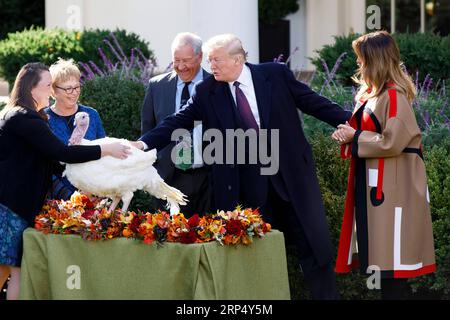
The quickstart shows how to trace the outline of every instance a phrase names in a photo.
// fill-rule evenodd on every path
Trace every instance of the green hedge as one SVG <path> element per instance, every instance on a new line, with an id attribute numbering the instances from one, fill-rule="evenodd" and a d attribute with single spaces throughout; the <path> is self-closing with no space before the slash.
<path id="1" fill-rule="evenodd" d="M 145 94 L 145 86 L 141 83 L 126 79 L 120 78 L 118 73 L 103 77 L 97 77 L 84 83 L 80 97 L 80 103 L 93 107 L 98 111 L 102 118 L 107 135 L 117 137 L 134 140 L 140 137 L 140 110 Z"/>
<path id="2" fill-rule="evenodd" d="M 428 73 L 435 80 L 442 79 L 448 79 L 450 75 L 450 36 L 441 36 L 429 33 L 423 33 L 403 34 L 399 33 L 393 35 L 399 46 L 402 60 L 409 71 L 415 79 L 416 71 L 422 81 Z M 325 61 L 330 71 L 342 53 L 346 52 L 347 55 L 340 65 L 336 75 L 336 79 L 345 85 L 352 85 L 351 77 L 355 74 L 357 68 L 356 61 L 356 57 L 353 51 L 351 44 L 353 40 L 360 36 L 360 34 L 351 34 L 347 36 L 336 36 L 334 44 L 326 45 L 321 50 L 316 50 L 318 57 L 310 59 L 320 73 L 325 71 L 321 58 Z"/>
<path id="3" fill-rule="evenodd" d="M 103 40 L 108 37 L 111 31 L 95 29 L 96 30 L 86 30 L 81 32 L 56 29 L 31 28 L 21 32 L 9 33 L 7 38 L 0 42 L 0 77 L 3 77 L 12 86 L 18 72 L 23 65 L 29 62 L 39 61 L 49 65 L 55 62 L 58 57 L 67 58 L 72 58 L 78 62 L 85 62 L 92 61 L 99 66 L 103 66 L 102 59 L 98 52 L 98 47 L 102 48 L 106 55 L 113 61 L 118 61 L 111 51 Z M 152 57 L 153 55 L 148 46 L 149 44 L 134 33 L 130 33 L 124 30 L 115 30 L 113 33 L 120 43 L 125 55 L 129 56 L 132 48 L 137 48 L 141 50 L 146 57 Z M 110 37 L 108 41 L 113 41 Z"/>

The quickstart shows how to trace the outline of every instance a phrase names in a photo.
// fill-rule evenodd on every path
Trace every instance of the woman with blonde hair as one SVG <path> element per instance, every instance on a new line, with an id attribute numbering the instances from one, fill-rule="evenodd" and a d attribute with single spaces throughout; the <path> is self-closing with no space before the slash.
<path id="1" fill-rule="evenodd" d="M 59 58 L 58 61 L 50 66 L 49 70 L 52 77 L 52 95 L 55 100 L 54 104 L 44 110 L 48 117 L 48 122 L 50 127 L 53 132 L 63 143 L 67 145 L 74 128 L 75 115 L 79 112 L 85 112 L 89 114 L 89 126 L 85 135 L 85 139 L 90 140 L 100 139 L 105 137 L 105 131 L 100 117 L 97 111 L 93 108 L 79 104 L 78 100 L 80 96 L 82 87 L 80 82 L 81 74 L 79 69 L 72 59 L 68 60 Z M 50 197 L 54 199 L 59 199 L 68 200 L 72 194 L 76 189 L 67 179 L 59 174 L 52 175 L 52 185 Z"/>
<path id="2" fill-rule="evenodd" d="M 360 86 L 353 115 L 347 124 L 339 126 L 331 137 L 341 144 L 341 154 L 343 158 L 351 158 L 345 209 L 336 264 L 336 272 L 341 273 L 349 272 L 353 267 L 359 266 L 362 272 L 372 274 L 374 270 L 380 271 L 382 299 L 399 299 L 407 297 L 407 279 L 434 272 L 436 268 L 435 262 L 433 236 L 426 173 L 422 153 L 421 134 L 411 105 L 416 93 L 413 83 L 403 69 L 397 44 L 388 32 L 380 31 L 364 35 L 353 41 L 352 45 L 357 57 L 359 69 L 355 79 Z"/>

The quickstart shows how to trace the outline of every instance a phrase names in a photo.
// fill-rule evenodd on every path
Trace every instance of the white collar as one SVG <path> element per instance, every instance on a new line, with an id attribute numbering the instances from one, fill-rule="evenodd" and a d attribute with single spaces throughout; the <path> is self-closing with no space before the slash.
<path id="1" fill-rule="evenodd" d="M 236 80 L 237 81 L 242 85 L 243 85 L 247 87 L 252 87 L 253 85 L 251 72 L 248 66 L 244 64 L 240 75 L 239 76 L 235 81 L 230 82 L 229 83 L 229 84 L 231 88 Z"/>
<path id="2" fill-rule="evenodd" d="M 195 84 L 200 81 L 203 80 L 203 70 L 201 66 L 198 72 L 195 76 L 191 81 L 191 84 Z M 181 77 L 177 77 L 177 86 L 185 85 L 184 84 L 184 82 L 179 78 Z"/>

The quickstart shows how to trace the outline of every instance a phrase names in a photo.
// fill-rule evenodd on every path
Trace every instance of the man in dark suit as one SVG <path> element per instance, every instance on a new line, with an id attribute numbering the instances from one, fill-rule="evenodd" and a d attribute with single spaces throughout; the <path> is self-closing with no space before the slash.
<path id="1" fill-rule="evenodd" d="M 233 164 L 216 162 L 211 165 L 213 189 L 213 208 L 231 210 L 238 204 L 248 207 L 259 207 L 265 219 L 278 229 L 285 233 L 287 242 L 296 245 L 306 283 L 315 299 L 339 299 L 332 262 L 333 251 L 313 159 L 311 148 L 304 135 L 298 114 L 298 110 L 311 115 L 335 127 L 349 119 L 351 114 L 325 98 L 317 94 L 304 84 L 296 80 L 292 72 L 284 65 L 277 63 L 269 63 L 257 65 L 246 63 L 246 54 L 239 39 L 233 35 L 219 35 L 208 40 L 204 47 L 204 53 L 207 54 L 213 76 L 206 79 L 197 85 L 196 92 L 189 101 L 187 107 L 176 115 L 166 118 L 160 125 L 140 138 L 140 147 L 150 149 L 155 148 L 160 149 L 170 142 L 172 132 L 179 128 L 191 129 L 195 120 L 201 120 L 205 131 L 209 129 L 217 129 L 225 136 L 226 129 L 268 130 L 268 137 L 272 132 L 278 132 L 279 141 L 269 141 L 269 149 L 278 159 L 279 170 L 273 175 L 262 175 L 261 170 L 266 165 L 260 161 L 256 164 Z M 247 147 L 246 154 L 251 153 Z"/>
<path id="2" fill-rule="evenodd" d="M 149 83 L 141 112 L 141 131 L 143 135 L 154 128 L 168 116 L 176 113 L 181 110 L 195 90 L 195 84 L 211 75 L 201 68 L 202 56 L 202 39 L 193 33 L 180 33 L 174 39 L 171 47 L 172 53 L 173 71 L 153 77 Z M 155 166 L 161 177 L 170 185 L 180 190 L 187 195 L 189 201 L 187 205 L 181 206 L 180 210 L 188 217 L 196 213 L 203 214 L 210 209 L 211 192 L 208 177 L 208 169 L 201 161 L 201 133 L 202 129 L 200 125 L 193 129 L 193 162 L 186 165 L 175 165 L 171 158 L 171 151 L 175 143 L 170 144 L 158 152 L 158 159 Z M 165 201 L 155 199 L 157 208 L 164 208 Z"/>

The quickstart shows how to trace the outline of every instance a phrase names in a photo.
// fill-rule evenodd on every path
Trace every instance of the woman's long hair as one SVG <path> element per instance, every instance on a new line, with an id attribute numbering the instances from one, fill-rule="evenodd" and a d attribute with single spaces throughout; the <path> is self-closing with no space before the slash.
<path id="1" fill-rule="evenodd" d="M 41 63 L 37 62 L 35 63 L 28 63 L 21 68 L 17 76 L 7 104 L 0 114 L 1 118 L 9 109 L 17 107 L 21 107 L 36 111 L 37 111 L 37 107 L 36 102 L 31 93 L 32 89 L 35 88 L 41 79 L 41 74 L 45 71 L 49 71 L 48 67 Z M 43 111 L 39 113 L 43 119 L 48 119 Z"/>
<path id="2" fill-rule="evenodd" d="M 378 31 L 363 35 L 352 42 L 352 46 L 358 58 L 361 63 L 357 72 L 353 79 L 357 83 L 361 86 L 358 96 L 365 92 L 370 87 L 370 96 L 375 97 L 380 95 L 387 87 L 389 81 L 391 81 L 405 92 L 408 99 L 411 103 L 416 95 L 416 89 L 410 77 L 406 72 L 400 59 L 400 54 L 398 46 L 392 36 L 387 31 Z"/>

